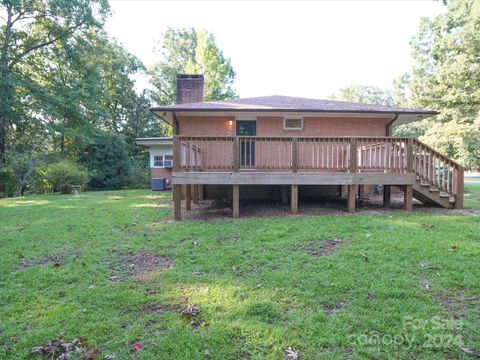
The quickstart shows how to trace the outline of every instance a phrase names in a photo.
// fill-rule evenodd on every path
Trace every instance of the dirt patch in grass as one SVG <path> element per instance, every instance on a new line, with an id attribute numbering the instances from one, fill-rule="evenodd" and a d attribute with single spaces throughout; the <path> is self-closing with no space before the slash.
<path id="1" fill-rule="evenodd" d="M 480 296 L 469 296 L 462 291 L 458 291 L 454 293 L 444 294 L 438 294 L 433 296 L 435 300 L 441 304 L 451 315 L 456 316 L 460 316 L 464 314 L 468 311 L 472 309 L 480 309 Z"/>
<path id="2" fill-rule="evenodd" d="M 346 303 L 342 302 L 338 302 L 334 304 L 333 305 L 324 307 L 324 313 L 328 315 L 332 315 L 333 314 L 344 307 Z"/>
<path id="3" fill-rule="evenodd" d="M 35 266 L 43 265 L 44 266 L 51 265 L 55 267 L 59 267 L 65 259 L 66 255 L 54 254 L 50 254 L 52 255 L 47 255 L 40 258 L 35 258 L 23 261 L 19 263 L 14 267 L 13 272 L 15 272 L 29 268 Z"/>
<path id="4" fill-rule="evenodd" d="M 232 243 L 237 242 L 241 239 L 240 236 L 227 236 L 229 237 L 222 236 L 218 236 L 216 239 L 217 242 L 220 243 Z"/>
<path id="5" fill-rule="evenodd" d="M 133 277 L 142 280 L 149 278 L 157 272 L 170 269 L 172 266 L 172 260 L 168 258 L 153 254 L 142 250 L 135 253 L 129 253 L 119 257 L 119 264 L 113 268 L 109 279 L 112 281 L 121 281 Z"/>
<path id="6" fill-rule="evenodd" d="M 165 303 L 162 303 L 158 304 L 152 304 L 144 306 L 141 310 L 144 314 L 162 314 L 166 312 L 176 312 L 180 310 L 181 306 L 174 304 Z"/>
<path id="7" fill-rule="evenodd" d="M 327 256 L 335 252 L 337 248 L 345 243 L 345 240 L 336 238 L 332 240 L 320 240 L 312 242 L 301 244 L 298 248 L 298 250 L 305 252 L 310 255 L 314 257 L 318 257 Z"/>
<path id="8" fill-rule="evenodd" d="M 86 347 L 84 338 L 77 338 L 71 341 L 66 341 L 62 338 L 50 341 L 48 344 L 42 346 L 36 347 L 31 350 L 31 355 L 39 355 L 46 359 L 66 359 L 77 358 L 87 360 L 95 359 L 99 357 L 102 352 L 98 349 L 94 349 Z"/>
<path id="9" fill-rule="evenodd" d="M 347 206 L 346 199 L 342 198 L 323 197 L 313 198 L 300 197 L 299 202 L 299 215 L 312 216 L 326 215 L 343 216 L 347 216 L 351 214 L 346 211 Z M 232 203 L 228 200 L 206 200 L 192 205 L 192 211 L 186 211 L 182 205 L 182 216 L 188 220 L 214 220 L 232 218 Z M 240 199 L 240 218 L 260 217 L 264 218 L 268 218 L 284 216 L 291 216 L 289 205 L 284 205 L 276 200 L 260 200 Z M 361 200 L 357 200 L 356 205 L 357 212 L 375 213 L 379 212 L 382 213 L 386 210 L 383 206 L 383 194 L 371 194 L 366 198 Z M 391 205 L 390 210 L 403 210 L 403 193 L 395 191 L 391 196 Z M 445 210 L 441 208 L 423 204 L 415 199 L 413 202 L 416 210 L 432 212 Z"/>

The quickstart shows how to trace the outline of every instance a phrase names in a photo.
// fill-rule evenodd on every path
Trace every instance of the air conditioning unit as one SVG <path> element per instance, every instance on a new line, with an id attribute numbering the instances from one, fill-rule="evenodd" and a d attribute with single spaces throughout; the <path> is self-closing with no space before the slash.
<path id="1" fill-rule="evenodd" d="M 167 179 L 162 178 L 160 179 L 152 179 L 151 182 L 151 190 L 154 191 L 166 191 Z"/>

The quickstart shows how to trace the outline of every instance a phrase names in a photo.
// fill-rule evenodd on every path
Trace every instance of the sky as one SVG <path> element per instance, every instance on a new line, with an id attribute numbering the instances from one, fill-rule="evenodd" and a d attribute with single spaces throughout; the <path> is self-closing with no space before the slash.
<path id="1" fill-rule="evenodd" d="M 409 70 L 413 63 L 409 42 L 417 32 L 421 16 L 433 17 L 445 11 L 441 1 L 414 0 L 394 1 L 387 0 L 367 1 L 200 1 L 110 0 L 113 14 L 106 24 L 107 32 L 121 43 L 130 52 L 138 57 L 148 66 L 159 60 L 159 53 L 153 50 L 167 26 L 204 28 L 213 33 L 220 48 L 226 57 L 230 58 L 236 74 L 234 88 L 241 97 L 281 95 L 317 98 L 326 98 L 341 87 L 351 84 L 370 85 L 389 88 L 395 78 Z M 140 86 L 146 86 L 146 82 L 140 80 Z"/>

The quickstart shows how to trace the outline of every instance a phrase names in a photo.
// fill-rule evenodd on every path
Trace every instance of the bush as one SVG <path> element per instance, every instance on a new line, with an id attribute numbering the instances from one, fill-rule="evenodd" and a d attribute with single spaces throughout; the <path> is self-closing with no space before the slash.
<path id="1" fill-rule="evenodd" d="M 137 156 L 139 157 L 132 158 L 130 162 L 130 168 L 128 177 L 126 187 L 132 189 L 149 189 L 151 185 L 151 176 L 149 164 L 149 156 L 146 157 L 142 156 Z"/>
<path id="2" fill-rule="evenodd" d="M 104 189 L 119 189 L 127 185 L 129 173 L 129 162 L 126 150 L 126 145 L 123 137 L 117 134 L 99 131 L 91 138 L 88 145 L 86 145 L 80 158 L 80 162 L 90 171 L 91 177 L 89 184 L 89 188 L 95 190 Z"/>
<path id="3" fill-rule="evenodd" d="M 64 160 L 59 162 L 48 165 L 45 172 L 45 179 L 52 187 L 54 191 L 60 192 L 63 194 L 67 194 L 72 192 L 72 185 L 78 185 L 83 186 L 88 183 L 90 176 L 88 171 L 83 166 L 71 161 Z"/>
<path id="4" fill-rule="evenodd" d="M 0 198 L 5 197 L 9 197 L 14 195 L 16 184 L 15 174 L 12 168 L 8 166 L 3 166 L 0 170 Z"/>

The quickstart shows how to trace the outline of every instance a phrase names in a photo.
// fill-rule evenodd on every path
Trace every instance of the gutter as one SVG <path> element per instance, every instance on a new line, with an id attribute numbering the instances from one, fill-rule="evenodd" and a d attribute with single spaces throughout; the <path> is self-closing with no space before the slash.
<path id="1" fill-rule="evenodd" d="M 391 121 L 387 123 L 386 128 L 386 136 L 392 136 L 392 129 L 391 127 L 393 123 L 397 120 L 399 116 L 398 113 L 395 113 L 394 116 Z"/>
<path id="2" fill-rule="evenodd" d="M 173 120 L 173 129 L 174 135 L 179 135 L 180 133 L 180 128 L 179 124 L 178 119 L 175 112 L 173 110 L 172 114 Z"/>

